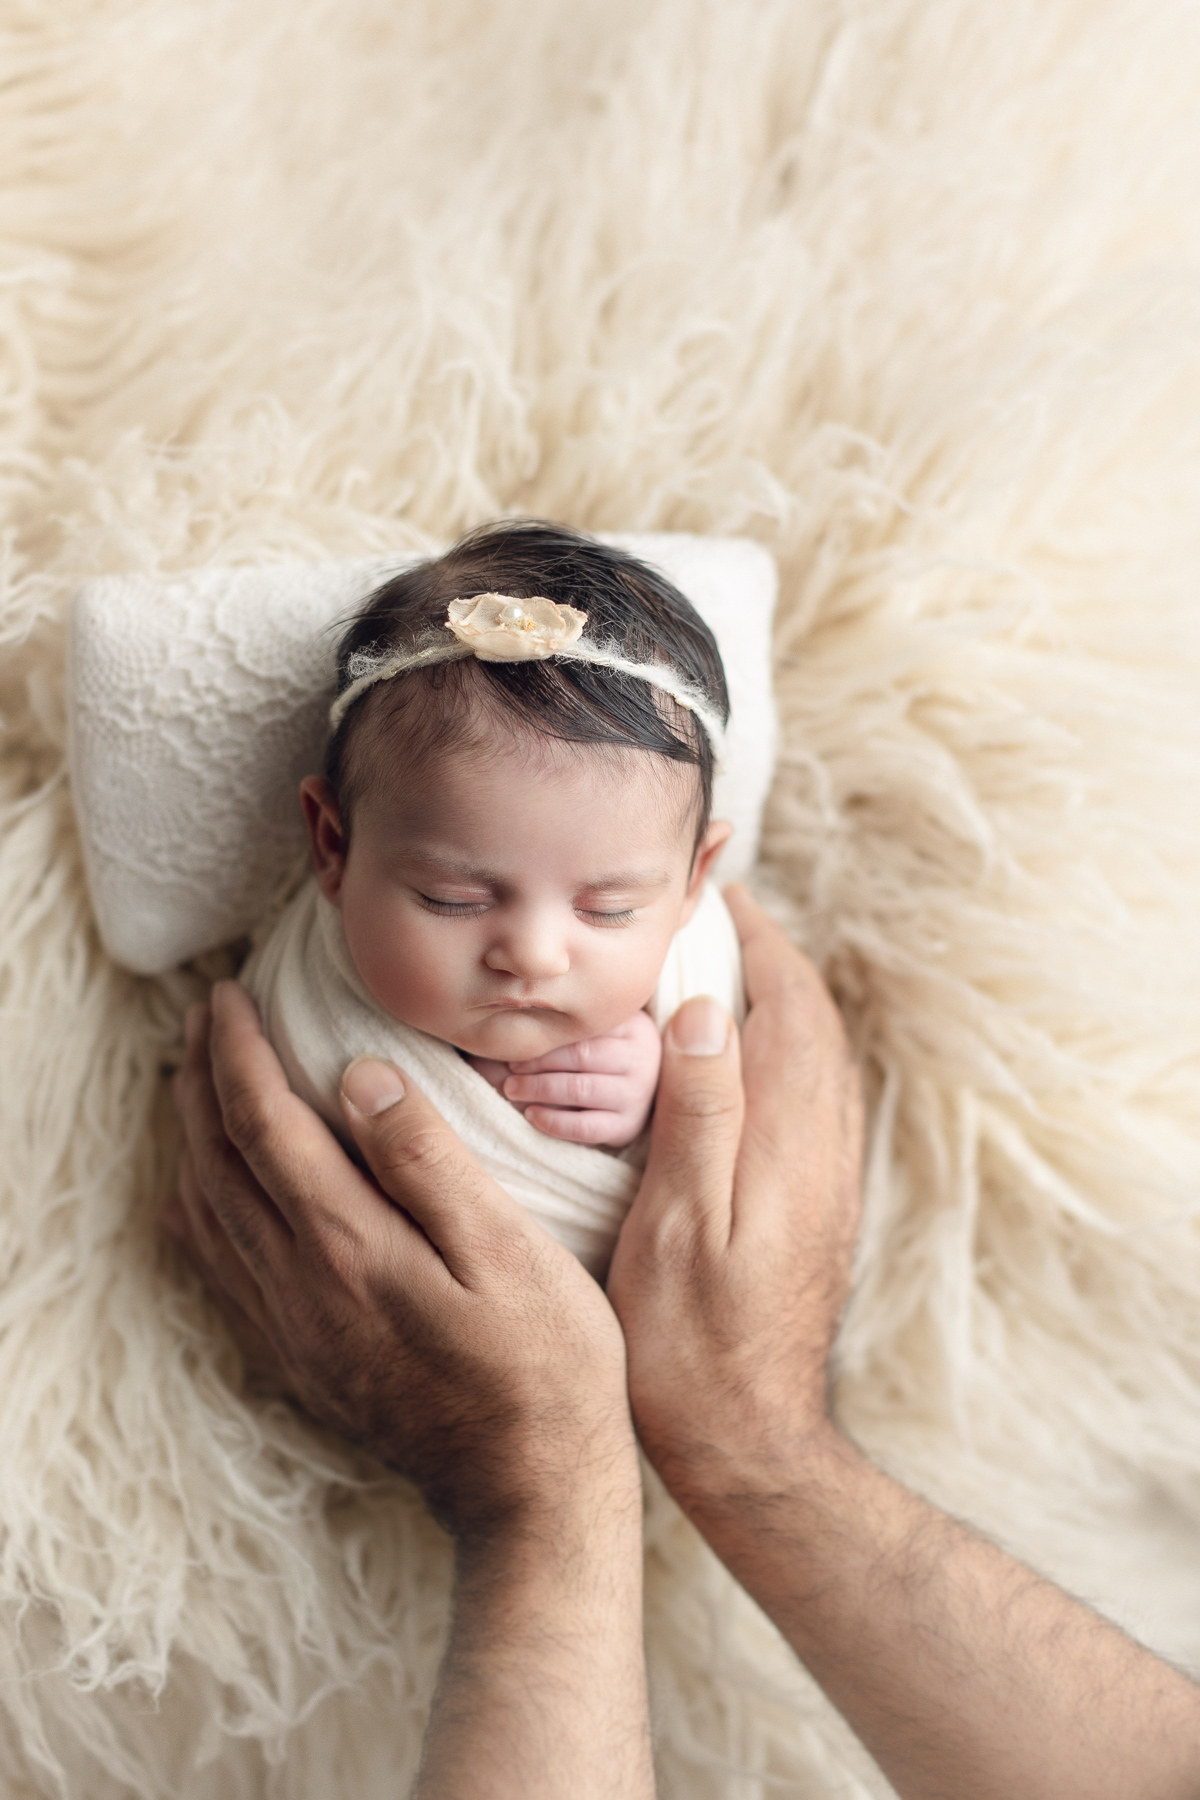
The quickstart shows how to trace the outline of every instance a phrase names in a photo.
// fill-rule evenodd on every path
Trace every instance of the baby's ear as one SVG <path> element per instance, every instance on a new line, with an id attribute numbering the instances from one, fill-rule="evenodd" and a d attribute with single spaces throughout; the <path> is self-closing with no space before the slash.
<path id="1" fill-rule="evenodd" d="M 723 820 L 714 820 L 710 824 L 697 846 L 687 890 L 679 921 L 681 927 L 689 921 L 699 901 L 704 885 L 721 851 L 732 835 L 734 828 L 731 822 Z"/>
<path id="2" fill-rule="evenodd" d="M 346 846 L 338 804 L 333 788 L 326 778 L 309 775 L 301 782 L 299 791 L 301 806 L 308 831 L 313 863 L 319 888 L 326 899 L 337 905 L 345 866 Z"/>

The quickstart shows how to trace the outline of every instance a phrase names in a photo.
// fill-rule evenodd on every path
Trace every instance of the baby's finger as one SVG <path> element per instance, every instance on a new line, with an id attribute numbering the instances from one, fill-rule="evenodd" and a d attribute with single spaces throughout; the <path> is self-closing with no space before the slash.
<path id="1" fill-rule="evenodd" d="M 530 1106 L 525 1113 L 525 1119 L 545 1135 L 582 1144 L 622 1144 L 630 1142 L 635 1134 L 629 1129 L 629 1121 L 623 1116 L 613 1112 L 597 1111 L 566 1111 L 540 1106 Z"/>
<path id="2" fill-rule="evenodd" d="M 510 1102 L 544 1106 L 594 1109 L 618 1112 L 630 1099 L 630 1083 L 619 1076 L 552 1072 L 532 1075 L 510 1075 L 504 1083 L 502 1093 Z"/>
<path id="3" fill-rule="evenodd" d="M 633 1061 L 634 1047 L 629 1038 L 611 1034 L 564 1046 L 539 1058 L 511 1063 L 508 1068 L 515 1077 L 555 1072 L 621 1075 L 629 1072 Z"/>

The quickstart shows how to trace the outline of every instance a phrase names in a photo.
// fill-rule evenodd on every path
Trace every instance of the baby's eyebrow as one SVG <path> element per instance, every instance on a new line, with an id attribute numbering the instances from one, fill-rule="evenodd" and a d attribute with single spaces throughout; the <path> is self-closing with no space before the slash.
<path id="1" fill-rule="evenodd" d="M 497 871 L 479 867 L 463 859 L 418 846 L 410 846 L 406 854 L 411 862 L 448 878 L 489 887 L 502 886 L 503 878 Z M 671 879 L 670 871 L 661 868 L 652 868 L 606 873 L 578 884 L 578 891 L 594 894 L 635 890 L 652 890 L 669 886 Z"/>
<path id="2" fill-rule="evenodd" d="M 410 845 L 407 850 L 407 860 L 446 876 L 483 885 L 495 885 L 501 879 L 497 872 L 479 867 L 461 858 Z"/>
<path id="3" fill-rule="evenodd" d="M 671 877 L 668 871 L 661 869 L 645 869 L 607 875 L 581 884 L 584 890 L 590 893 L 658 888 L 669 885 Z"/>

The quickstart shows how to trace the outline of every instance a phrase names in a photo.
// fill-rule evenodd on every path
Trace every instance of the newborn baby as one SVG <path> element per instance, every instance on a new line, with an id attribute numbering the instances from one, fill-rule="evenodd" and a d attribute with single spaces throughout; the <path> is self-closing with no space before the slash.
<path id="1" fill-rule="evenodd" d="M 341 1070 L 355 1053 L 383 1054 L 407 1070 L 449 1117 L 484 1163 L 595 1271 L 602 1267 L 637 1180 L 638 1145 L 652 1106 L 660 1058 L 659 1028 L 690 992 L 712 992 L 736 1015 L 741 997 L 736 933 L 708 874 L 731 828 L 710 818 L 714 762 L 728 712 L 724 674 L 712 635 L 682 594 L 636 559 L 561 528 L 529 523 L 483 527 L 439 558 L 392 578 L 372 596 L 343 638 L 326 773 L 300 785 L 315 873 L 243 973 L 292 1085 L 348 1140 L 337 1099 Z"/>

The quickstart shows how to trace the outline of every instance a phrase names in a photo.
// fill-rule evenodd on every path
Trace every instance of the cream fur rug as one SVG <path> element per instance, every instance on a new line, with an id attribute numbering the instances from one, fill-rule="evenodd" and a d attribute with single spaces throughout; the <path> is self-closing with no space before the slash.
<path id="1" fill-rule="evenodd" d="M 153 1235 L 173 1156 L 164 1071 L 178 1051 L 181 1010 L 212 970 L 140 982 L 105 963 L 92 931 L 62 767 L 61 616 L 72 584 L 98 571 L 365 553 L 420 544 L 510 508 L 597 528 L 752 532 L 782 559 L 779 682 L 785 733 L 762 879 L 840 987 L 869 1064 L 876 1108 L 860 1284 L 842 1340 L 841 1411 L 879 1460 L 1190 1665 L 1200 1662 L 1200 840 L 1200 353 L 1194 225 L 1200 194 L 1200 21 L 1186 0 L 713 0 L 258 0 L 13 0 L 0 10 L 6 101 L 0 120 L 0 477 L 4 491 L 0 906 L 0 1681 L 0 1785 L 7 1796 L 394 1799 L 412 1771 L 446 1612 L 447 1548 L 404 1488 L 241 1386 L 237 1361 L 194 1283 Z M 649 1490 L 649 1635 L 663 1794 L 696 1800 L 884 1793 L 865 1756 L 655 1488 Z"/>

